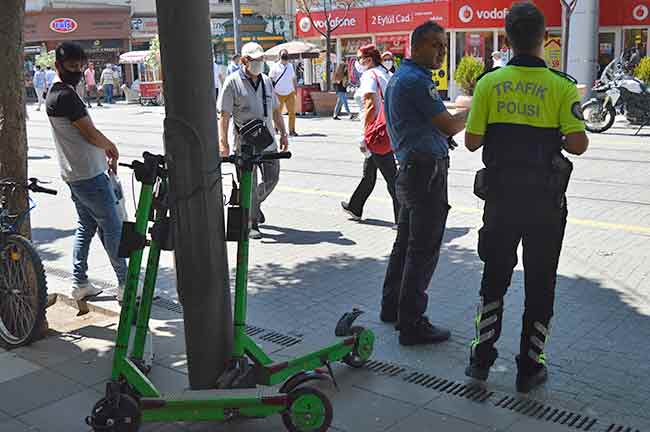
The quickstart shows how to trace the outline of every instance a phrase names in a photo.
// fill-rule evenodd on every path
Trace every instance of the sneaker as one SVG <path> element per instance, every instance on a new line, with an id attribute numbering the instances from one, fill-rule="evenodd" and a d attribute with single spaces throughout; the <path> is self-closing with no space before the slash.
<path id="1" fill-rule="evenodd" d="M 260 207 L 258 214 L 258 224 L 264 224 L 266 220 L 265 217 L 265 216 L 261 210 L 261 208 Z"/>
<path id="2" fill-rule="evenodd" d="M 336 116 L 335 117 L 334 115 L 333 120 L 341 120 L 340 117 Z"/>
<path id="3" fill-rule="evenodd" d="M 382 307 L 380 314 L 380 318 L 382 322 L 387 323 L 396 323 L 398 318 L 398 313 L 396 309 L 386 307 Z"/>
<path id="4" fill-rule="evenodd" d="M 351 220 L 355 221 L 359 221 L 361 220 L 361 216 L 354 213 L 349 207 L 349 203 L 342 201 L 340 204 L 344 212 L 348 214 L 349 215 Z"/>
<path id="5" fill-rule="evenodd" d="M 288 134 L 292 137 L 296 137 L 299 136 L 297 132 L 296 131 L 292 131 Z"/>
<path id="6" fill-rule="evenodd" d="M 89 282 L 83 283 L 74 283 L 73 286 L 72 296 L 74 300 L 79 301 L 92 297 L 96 296 L 102 293 L 103 291 L 102 289 L 95 286 Z"/>
<path id="7" fill-rule="evenodd" d="M 538 365 L 530 371 L 523 371 L 519 355 L 515 357 L 518 367 L 518 371 L 516 379 L 516 388 L 518 393 L 528 393 L 535 388 L 546 382 L 548 378 L 548 371 L 545 365 Z"/>
<path id="8" fill-rule="evenodd" d="M 481 381 L 486 381 L 489 375 L 490 367 L 486 367 L 486 365 L 481 364 L 476 358 L 470 358 L 470 364 L 466 367 L 465 372 L 465 376 Z"/>
<path id="9" fill-rule="evenodd" d="M 250 229 L 249 234 L 249 238 L 257 240 L 262 239 L 263 236 L 262 235 L 258 228 L 254 227 Z"/>
<path id="10" fill-rule="evenodd" d="M 426 316 L 423 316 L 417 323 L 409 325 L 401 325 L 400 330 L 399 343 L 404 346 L 434 344 L 446 341 L 449 339 L 451 334 L 449 330 L 442 328 L 438 328 L 431 324 Z"/>

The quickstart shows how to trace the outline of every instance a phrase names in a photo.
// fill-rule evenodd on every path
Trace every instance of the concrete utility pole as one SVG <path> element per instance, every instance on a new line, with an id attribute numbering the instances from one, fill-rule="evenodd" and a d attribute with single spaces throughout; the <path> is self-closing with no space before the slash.
<path id="1" fill-rule="evenodd" d="M 181 2 L 174 0 L 156 0 L 164 85 L 166 117 L 164 124 L 164 143 L 169 169 L 172 215 L 175 221 L 173 230 L 174 235 L 178 290 L 184 310 L 185 333 L 190 385 L 192 389 L 212 389 L 228 361 L 232 340 L 232 321 L 228 269 L 224 233 L 224 217 L 220 165 L 219 167 L 217 120 L 213 77 L 208 0 L 197 0 Z"/>
<path id="2" fill-rule="evenodd" d="M 241 52 L 242 44 L 240 27 L 241 23 L 241 13 L 240 0 L 232 0 L 233 10 L 233 31 L 235 51 L 239 55 Z"/>
<path id="3" fill-rule="evenodd" d="M 563 46 L 565 55 L 563 60 L 566 68 L 566 72 L 576 78 L 580 84 L 585 84 L 590 88 L 597 74 L 598 62 L 597 56 L 598 52 L 599 4 L 599 0 L 577 0 L 572 13 L 567 21 L 570 25 L 570 35 L 568 35 L 568 43 L 563 38 Z M 568 28 L 564 33 L 569 33 Z"/>

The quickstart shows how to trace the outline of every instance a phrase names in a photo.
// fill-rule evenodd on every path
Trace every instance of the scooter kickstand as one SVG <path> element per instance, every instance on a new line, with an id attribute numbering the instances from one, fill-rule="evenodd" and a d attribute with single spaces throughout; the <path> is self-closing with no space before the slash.
<path id="1" fill-rule="evenodd" d="M 329 374 L 332 379 L 332 381 L 336 390 L 339 391 L 340 391 L 337 381 L 334 375 L 333 370 L 329 361 L 327 361 L 326 360 L 325 365 L 327 368 Z"/>

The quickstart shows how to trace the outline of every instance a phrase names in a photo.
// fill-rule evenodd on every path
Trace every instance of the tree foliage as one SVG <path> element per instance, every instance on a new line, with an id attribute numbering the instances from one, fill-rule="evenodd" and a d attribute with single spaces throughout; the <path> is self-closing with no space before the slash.
<path id="1" fill-rule="evenodd" d="M 634 73 L 637 78 L 643 81 L 648 85 L 650 85 L 650 57 L 644 57 L 637 66 Z"/>
<path id="2" fill-rule="evenodd" d="M 42 68 L 51 67 L 53 68 L 55 63 L 55 52 L 56 51 L 52 50 L 51 51 L 42 53 L 37 55 L 35 58 L 35 64 L 41 66 Z"/>
<path id="3" fill-rule="evenodd" d="M 145 60 L 145 64 L 149 67 L 154 70 L 158 70 L 160 67 L 160 45 L 159 36 L 157 35 L 151 39 L 150 44 L 149 53 Z"/>
<path id="4" fill-rule="evenodd" d="M 454 78 L 463 91 L 467 95 L 472 95 L 478 78 L 484 71 L 484 63 L 480 60 L 471 56 L 464 56 L 461 60 L 456 70 Z"/>

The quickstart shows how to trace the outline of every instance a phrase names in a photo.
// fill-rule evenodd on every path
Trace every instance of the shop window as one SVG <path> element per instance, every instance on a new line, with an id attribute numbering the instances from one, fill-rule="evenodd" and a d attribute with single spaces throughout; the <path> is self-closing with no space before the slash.
<path id="1" fill-rule="evenodd" d="M 598 76 L 600 76 L 607 65 L 614 60 L 615 56 L 615 48 L 616 34 L 612 32 L 607 33 L 600 33 L 599 36 L 598 55 L 598 59 L 599 69 Z"/>
<path id="2" fill-rule="evenodd" d="M 642 56 L 646 56 L 650 55 L 648 51 L 647 43 L 648 39 L 648 28 L 642 29 L 629 29 L 624 31 L 624 49 L 627 50 L 632 48 L 636 46 L 640 49 Z"/>
<path id="3" fill-rule="evenodd" d="M 486 69 L 491 67 L 491 55 L 494 50 L 493 32 L 458 32 L 456 35 L 456 64 L 459 64 L 463 57 L 468 56 L 475 57 L 484 62 Z"/>

